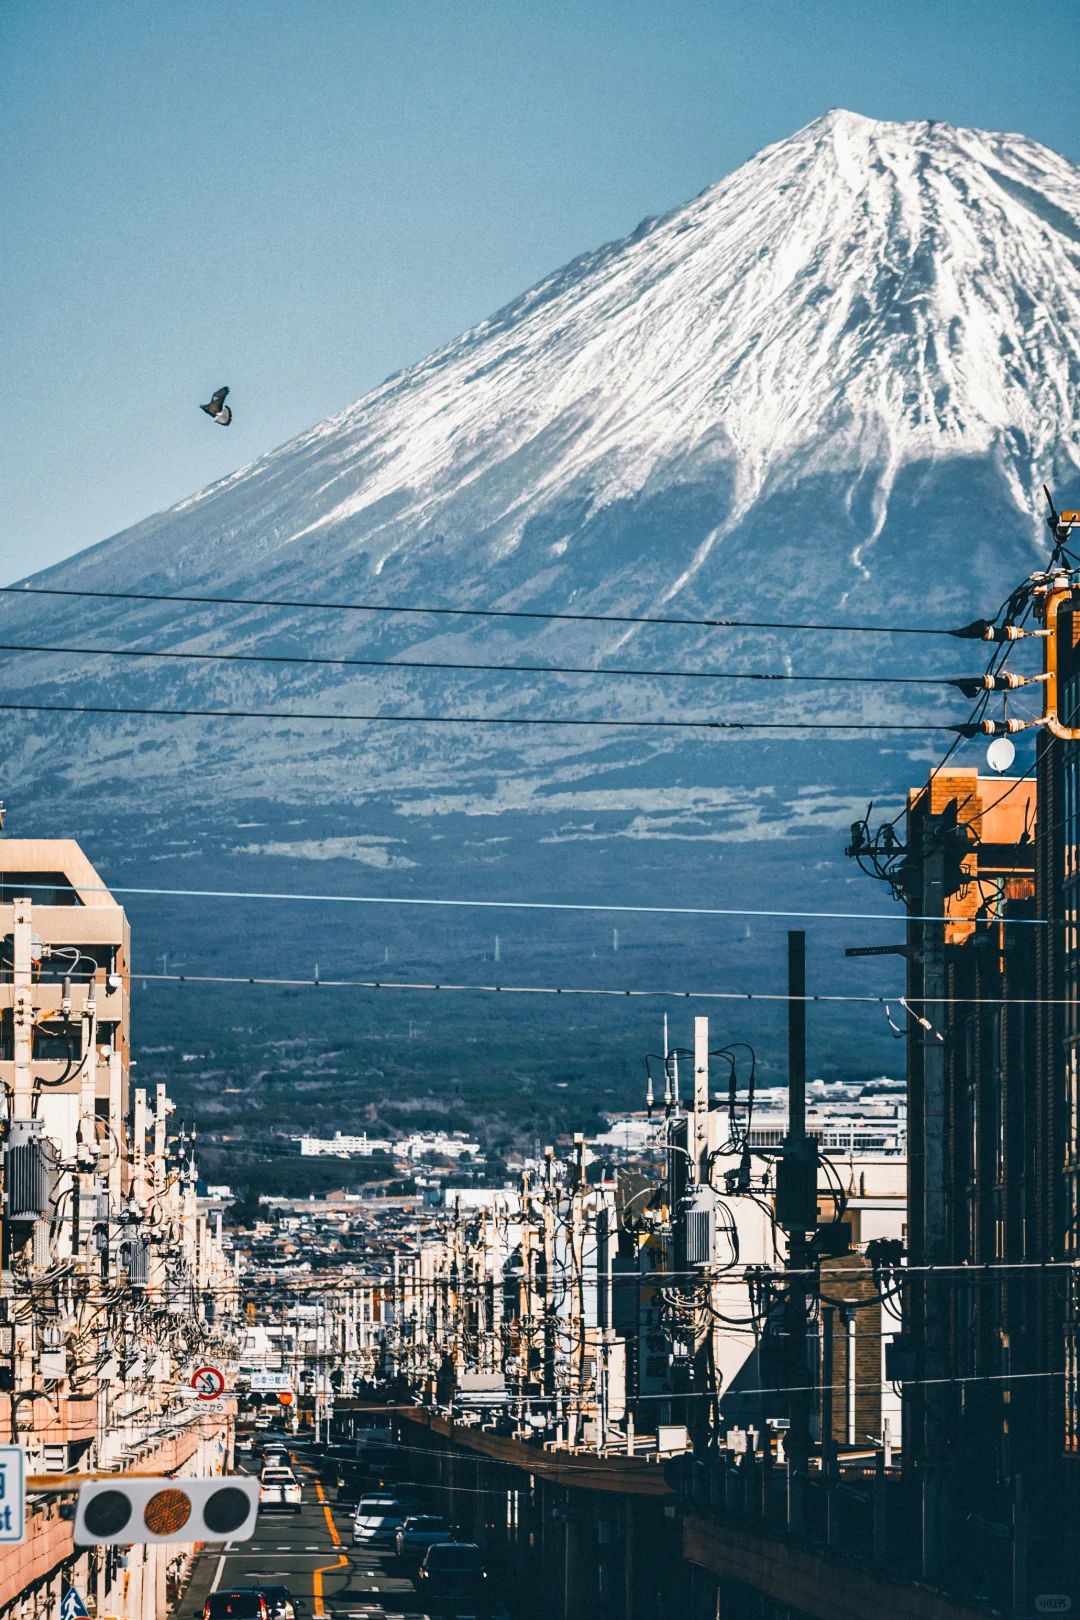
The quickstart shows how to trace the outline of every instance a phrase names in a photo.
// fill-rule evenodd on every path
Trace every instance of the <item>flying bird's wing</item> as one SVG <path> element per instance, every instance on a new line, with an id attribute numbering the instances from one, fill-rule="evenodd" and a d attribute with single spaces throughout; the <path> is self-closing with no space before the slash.
<path id="1" fill-rule="evenodd" d="M 230 425 L 232 418 L 232 413 L 230 407 L 224 405 L 214 418 L 221 425 Z"/>
<path id="2" fill-rule="evenodd" d="M 221 387 L 215 391 L 211 399 L 208 409 L 212 415 L 216 415 L 221 412 L 225 400 L 230 391 L 228 387 Z"/>

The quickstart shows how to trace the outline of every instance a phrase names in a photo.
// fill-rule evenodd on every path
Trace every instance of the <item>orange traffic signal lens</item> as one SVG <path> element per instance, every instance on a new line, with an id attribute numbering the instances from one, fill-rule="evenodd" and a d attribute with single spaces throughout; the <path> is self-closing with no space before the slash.
<path id="1" fill-rule="evenodd" d="M 147 1503 L 143 1515 L 145 1525 L 152 1534 L 159 1536 L 171 1535 L 183 1528 L 191 1514 L 191 1502 L 189 1497 L 180 1489 L 168 1489 L 157 1492 Z"/>

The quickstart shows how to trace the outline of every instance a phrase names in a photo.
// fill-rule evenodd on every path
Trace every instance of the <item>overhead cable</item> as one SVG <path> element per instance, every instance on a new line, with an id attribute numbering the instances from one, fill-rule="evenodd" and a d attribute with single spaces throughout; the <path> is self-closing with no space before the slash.
<path id="1" fill-rule="evenodd" d="M 172 602 L 184 604 L 278 607 L 293 609 L 507 619 L 724 628 L 774 629 L 886 634 L 955 635 L 955 630 L 908 626 L 813 623 L 647 615 L 632 615 L 473 608 L 423 605 L 280 599 L 257 599 L 240 597 L 127 591 L 109 591 L 23 585 L 0 587 L 0 593 L 16 596 L 39 595 L 107 600 Z"/>
<path id="2" fill-rule="evenodd" d="M 886 721 L 805 722 L 789 721 L 719 721 L 651 719 L 461 715 L 435 715 L 335 713 L 312 711 L 268 711 L 1 702 L 0 711 L 181 718 L 252 719 L 275 721 L 391 723 L 395 724 L 548 727 L 572 727 L 699 730 L 706 729 L 737 730 L 919 732 L 959 730 L 953 725 L 932 722 L 902 723 Z"/>
<path id="3" fill-rule="evenodd" d="M 639 677 L 720 680 L 831 682 L 881 685 L 892 684 L 915 684 L 956 687 L 962 682 L 944 677 L 884 676 L 865 674 L 799 674 L 788 672 L 754 672 L 626 667 L 554 666 L 385 658 L 353 658 L 264 653 L 235 653 L 180 650 L 0 643 L 0 653 L 32 653 L 213 662 L 228 662 L 350 668 L 373 668 L 613 677 Z"/>
<path id="4" fill-rule="evenodd" d="M 683 916 L 716 916 L 859 921 L 916 922 L 949 925 L 969 920 L 953 916 L 909 915 L 899 910 L 883 913 L 862 913 L 805 910 L 640 905 L 610 902 L 558 902 L 519 900 L 338 894 L 261 891 L 229 891 L 122 885 L 93 885 L 78 883 L 77 893 L 126 894 L 153 897 L 256 900 L 282 902 L 326 902 L 330 903 L 568 912 L 591 912 Z M 20 881 L 19 874 L 4 874 L 0 859 L 0 880 L 8 891 L 16 887 L 19 895 L 42 891 L 55 893 L 55 885 Z M 1046 919 L 1023 917 L 992 918 L 995 925 L 1046 926 Z"/>
<path id="5" fill-rule="evenodd" d="M 389 990 L 617 998 L 666 998 L 703 1000 L 865 1004 L 886 1005 L 898 999 L 894 996 L 835 994 L 807 994 L 795 997 L 785 992 L 762 992 L 582 987 L 399 981 L 373 981 L 350 979 L 264 977 L 243 975 L 159 974 L 133 971 L 123 975 L 111 975 L 147 983 L 250 985 L 281 988 Z M 918 998 L 919 1006 L 993 1006 L 1074 1005 L 1070 998 L 927 996 Z"/>

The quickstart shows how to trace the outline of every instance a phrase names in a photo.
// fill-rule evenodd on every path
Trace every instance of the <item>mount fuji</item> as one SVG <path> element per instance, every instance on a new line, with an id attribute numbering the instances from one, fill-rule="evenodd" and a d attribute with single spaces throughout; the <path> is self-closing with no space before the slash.
<path id="1" fill-rule="evenodd" d="M 567 613 L 949 627 L 991 610 L 1044 556 L 1041 483 L 1080 503 L 1080 169 L 1028 138 L 928 123 L 896 124 L 835 110 L 758 155 L 692 201 L 565 266 L 480 325 L 331 418 L 209 488 L 29 581 L 43 587 Z M 319 711 L 325 722 L 6 714 L 10 831 L 79 835 L 116 883 L 885 913 L 891 908 L 842 858 L 846 827 L 870 797 L 894 809 L 950 740 L 932 732 L 782 734 L 379 724 L 333 718 L 381 712 L 478 716 L 949 724 L 966 711 L 951 687 L 492 673 L 140 661 L 47 653 L 3 657 L 11 703 Z M 1 601 L 7 643 L 670 670 L 935 677 L 979 672 L 970 647 L 937 638 L 641 626 L 9 595 Z M 431 979 L 491 977 L 496 927 L 505 981 L 778 990 L 784 920 L 358 911 L 215 909 L 212 931 L 197 908 L 146 899 L 136 923 L 143 964 L 168 949 L 198 970 L 310 972 L 311 962 Z M 820 1033 L 820 1072 L 864 1073 L 898 1062 L 883 1018 L 841 1007 Z M 824 990 L 892 987 L 891 968 L 844 965 L 841 945 L 889 928 L 887 923 L 811 924 L 811 970 Z M 753 1020 L 714 1005 L 713 1016 L 743 1031 Z M 778 1031 L 754 1012 L 767 1060 Z"/>

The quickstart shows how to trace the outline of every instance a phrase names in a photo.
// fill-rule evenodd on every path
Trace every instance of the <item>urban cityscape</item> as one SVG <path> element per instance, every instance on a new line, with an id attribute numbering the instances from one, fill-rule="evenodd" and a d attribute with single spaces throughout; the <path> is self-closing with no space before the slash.
<path id="1" fill-rule="evenodd" d="M 799 4 L 347 5 L 234 12 L 57 1 L 0 23 L 11 250 L 0 270 L 10 321 L 0 607 L 0 1620 L 1039 1620 L 1080 1606 L 1080 116 L 1056 85 L 1080 21 L 1060 0 L 888 9 Z"/>

